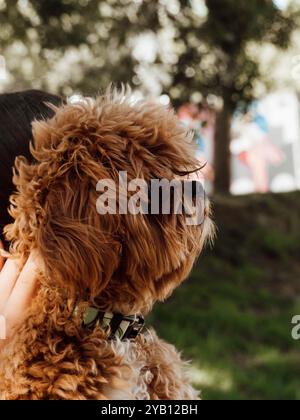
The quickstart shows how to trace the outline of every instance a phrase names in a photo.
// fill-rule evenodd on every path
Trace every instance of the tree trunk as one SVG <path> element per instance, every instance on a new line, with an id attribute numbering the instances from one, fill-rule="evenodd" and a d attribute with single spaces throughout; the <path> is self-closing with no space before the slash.
<path id="1" fill-rule="evenodd" d="M 231 177 L 231 155 L 230 150 L 231 134 L 231 130 L 232 112 L 230 106 L 224 102 L 223 108 L 217 114 L 216 120 L 215 143 L 215 155 L 214 159 L 215 173 L 215 180 L 214 189 L 215 193 L 226 194 L 230 193 Z"/>

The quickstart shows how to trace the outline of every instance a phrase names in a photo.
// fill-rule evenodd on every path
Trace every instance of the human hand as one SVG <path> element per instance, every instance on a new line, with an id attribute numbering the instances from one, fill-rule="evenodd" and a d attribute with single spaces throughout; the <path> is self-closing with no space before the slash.
<path id="1" fill-rule="evenodd" d="M 4 345 L 5 339 L 11 336 L 15 327 L 19 325 L 23 321 L 25 313 L 28 308 L 36 290 L 37 280 L 38 256 L 36 252 L 32 252 L 24 266 L 22 268 L 20 260 L 7 259 L 0 273 L 0 348 Z"/>

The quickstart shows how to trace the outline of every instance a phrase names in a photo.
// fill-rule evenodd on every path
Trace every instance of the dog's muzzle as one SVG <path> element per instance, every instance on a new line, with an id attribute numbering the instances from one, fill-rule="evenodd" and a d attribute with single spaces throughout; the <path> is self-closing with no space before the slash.
<path id="1" fill-rule="evenodd" d="M 125 316 L 121 314 L 112 313 L 108 312 L 102 312 L 94 307 L 88 307 L 84 314 L 83 324 L 85 328 L 92 329 L 98 324 L 102 329 L 109 331 L 109 339 L 111 340 L 115 339 L 124 340 L 134 340 L 140 335 L 143 330 L 145 325 L 145 321 L 143 317 L 138 315 Z"/>

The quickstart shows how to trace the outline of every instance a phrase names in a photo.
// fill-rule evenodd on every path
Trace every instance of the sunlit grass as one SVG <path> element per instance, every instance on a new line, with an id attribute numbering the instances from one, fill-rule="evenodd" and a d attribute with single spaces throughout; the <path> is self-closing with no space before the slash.
<path id="1" fill-rule="evenodd" d="M 176 345 L 188 359 L 193 361 L 191 376 L 194 384 L 202 393 L 202 399 L 242 399 L 293 400 L 300 399 L 300 341 L 294 341 L 291 336 L 291 319 L 296 314 L 300 314 L 300 266 L 299 262 L 300 248 L 300 193 L 286 195 L 233 198 L 225 201 L 217 200 L 215 210 L 219 233 L 214 251 L 207 251 L 197 264 L 188 282 L 181 287 L 167 303 L 157 306 L 150 321 L 158 330 L 161 336 Z"/>
<path id="2" fill-rule="evenodd" d="M 231 390 L 233 386 L 233 382 L 230 373 L 225 371 L 208 368 L 200 368 L 196 366 L 192 366 L 189 371 L 190 378 L 193 384 L 199 388 L 208 387 L 212 387 L 219 390 L 223 392 L 227 392 Z"/>

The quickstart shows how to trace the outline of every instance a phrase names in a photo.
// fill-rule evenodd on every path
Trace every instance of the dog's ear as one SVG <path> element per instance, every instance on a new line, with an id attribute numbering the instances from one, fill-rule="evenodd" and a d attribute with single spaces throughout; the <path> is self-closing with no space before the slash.
<path id="1" fill-rule="evenodd" d="M 39 251 L 45 262 L 46 268 L 46 278 L 51 281 L 53 286 L 58 286 L 67 290 L 71 295 L 90 300 L 96 297 L 106 287 L 119 263 L 120 245 L 107 230 L 105 233 L 99 223 L 99 217 L 96 212 L 96 207 L 93 187 L 88 180 L 81 179 L 71 170 L 50 189 L 44 202 L 44 220 L 37 232 L 37 243 Z"/>
<path id="2" fill-rule="evenodd" d="M 97 142 L 94 125 L 94 115 L 93 108 L 87 104 L 86 107 L 66 106 L 58 110 L 54 118 L 45 122 L 37 121 L 33 123 L 33 131 L 34 145 L 30 148 L 35 161 L 31 166 L 25 162 L 17 167 L 19 174 L 15 179 L 19 192 L 16 204 L 16 219 L 14 236 L 18 238 L 19 250 L 24 251 L 24 245 L 37 247 L 45 263 L 45 278 L 49 286 L 65 290 L 68 295 L 88 300 L 94 299 L 106 287 L 119 263 L 120 245 L 114 236 L 113 221 L 98 217 L 96 206 L 97 197 L 96 184 L 99 179 L 109 177 L 104 167 L 97 159 L 98 155 Z M 20 226 L 24 227 L 21 233 Z"/>
<path id="3" fill-rule="evenodd" d="M 31 150 L 35 161 L 30 164 L 22 158 L 17 162 L 14 180 L 18 193 L 13 197 L 11 213 L 16 222 L 7 229 L 7 238 L 12 241 L 11 251 L 24 259 L 28 256 L 32 247 L 37 248 L 45 264 L 45 280 L 49 286 L 65 290 L 69 296 L 90 300 L 99 295 L 109 282 L 119 263 L 120 253 L 120 243 L 114 237 L 113 220 L 100 219 L 96 209 L 97 193 L 96 188 L 97 180 L 107 176 L 101 164 L 95 162 L 93 146 L 89 136 L 81 132 L 89 128 L 79 126 L 76 131 L 63 115 L 60 121 L 52 120 L 45 122 L 37 122 L 33 123 L 34 145 Z M 70 109 L 71 121 L 76 119 Z M 58 127 L 62 127 L 60 133 Z"/>

